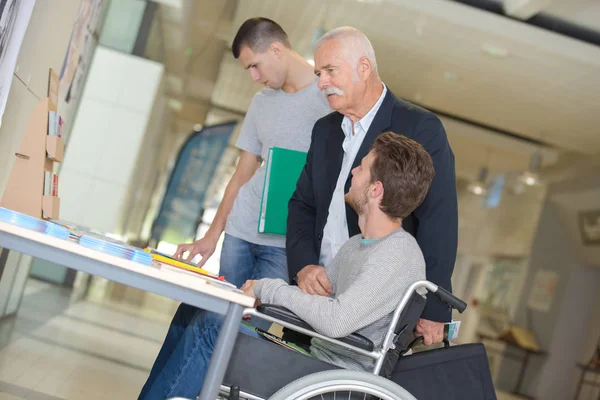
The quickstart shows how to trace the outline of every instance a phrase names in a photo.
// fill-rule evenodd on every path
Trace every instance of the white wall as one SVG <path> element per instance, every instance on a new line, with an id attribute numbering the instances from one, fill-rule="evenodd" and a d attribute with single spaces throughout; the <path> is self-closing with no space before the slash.
<path id="1" fill-rule="evenodd" d="M 61 219 L 108 232 L 118 231 L 127 196 L 134 179 L 133 173 L 139 157 L 145 157 L 140 151 L 147 132 L 149 118 L 160 86 L 164 67 L 160 64 L 99 46 L 94 57 L 79 110 L 67 149 L 60 175 L 59 190 L 61 201 Z"/>
<path id="2" fill-rule="evenodd" d="M 36 2 L 20 51 L 7 103 L 0 130 L 0 196 L 2 196 L 14 162 L 14 153 L 17 152 L 33 110 L 38 101 L 47 96 L 48 78 L 48 72 L 51 67 L 58 73 L 61 69 L 77 12 L 81 0 L 55 0 L 51 2 L 46 0 Z"/>
<path id="3" fill-rule="evenodd" d="M 574 367 L 580 361 L 584 343 L 590 329 L 590 325 L 595 325 L 591 319 L 594 315 L 594 308 L 596 301 L 595 294 L 600 290 L 600 270 L 580 265 L 571 265 L 570 275 L 564 277 L 567 282 L 564 295 L 561 300 L 560 306 L 549 319 L 555 324 L 548 329 L 551 333 L 551 341 L 547 349 L 548 353 L 543 368 L 540 368 L 535 397 L 540 399 L 557 400 L 572 398 L 581 371 Z M 593 355 L 593 351 L 587 354 L 586 364 Z M 547 336 L 547 332 L 542 332 L 539 336 Z"/>
<path id="4" fill-rule="evenodd" d="M 35 5 L 20 51 L 0 130 L 0 198 L 3 193 L 14 163 L 14 153 L 17 152 L 34 108 L 39 100 L 47 96 L 48 72 L 51 67 L 58 73 L 61 69 L 81 0 L 38 0 Z M 12 251 L 8 258 L 0 284 L 0 316 L 14 313 L 19 305 L 25 283 L 29 274 L 31 258 Z"/>
<path id="5" fill-rule="evenodd" d="M 589 352 L 594 340 L 592 331 L 598 332 L 599 324 L 592 319 L 598 315 L 596 307 L 598 294 L 600 290 L 600 248 L 591 246 L 583 254 L 580 243 L 581 238 L 571 225 L 576 221 L 578 211 L 598 203 L 588 202 L 589 197 L 580 194 L 597 193 L 600 186 L 600 176 L 597 171 L 586 166 L 566 180 L 549 185 L 547 198 L 543 208 L 532 248 L 528 275 L 524 281 L 524 290 L 519 299 L 514 321 L 516 325 L 526 327 L 533 331 L 542 350 L 548 351 L 547 356 L 531 358 L 522 386 L 523 392 L 541 399 L 556 400 L 572 398 L 576 382 L 580 375 L 575 365 L 582 359 L 584 352 Z M 548 270 L 558 274 L 558 281 L 549 312 L 528 309 L 527 302 L 537 270 Z M 499 389 L 512 389 L 517 378 L 518 364 L 505 358 L 496 384 Z M 594 263 L 581 262 L 592 256 Z"/>

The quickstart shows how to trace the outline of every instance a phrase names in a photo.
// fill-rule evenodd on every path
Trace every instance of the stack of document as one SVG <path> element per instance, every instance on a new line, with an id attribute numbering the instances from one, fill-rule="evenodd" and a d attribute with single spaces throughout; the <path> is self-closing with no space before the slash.
<path id="1" fill-rule="evenodd" d="M 63 119 L 59 116 L 57 112 L 53 111 L 49 111 L 48 122 L 48 135 L 62 137 L 63 127 Z"/>
<path id="2" fill-rule="evenodd" d="M 228 286 L 232 288 L 236 288 L 236 286 L 226 281 L 223 276 L 219 276 L 199 267 L 195 264 L 179 259 L 173 258 L 172 256 L 162 253 L 155 249 L 147 248 L 144 250 L 151 255 L 155 263 L 161 264 L 161 266 L 172 267 L 182 270 L 187 271 L 207 277 L 217 281 L 221 284 Z"/>
<path id="3" fill-rule="evenodd" d="M 27 229 L 50 235 L 62 239 L 66 239 L 69 237 L 69 233 L 68 229 L 41 219 L 35 218 L 28 215 L 17 212 L 16 211 L 0 207 L 0 221 L 5 222 Z"/>

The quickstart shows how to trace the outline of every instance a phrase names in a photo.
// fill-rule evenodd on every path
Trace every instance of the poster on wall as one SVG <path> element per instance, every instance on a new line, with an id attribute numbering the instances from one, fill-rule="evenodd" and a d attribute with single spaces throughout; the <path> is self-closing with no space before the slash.
<path id="1" fill-rule="evenodd" d="M 0 0 L 0 127 L 5 109 L 21 45 L 35 5 L 35 0 Z"/>
<path id="2" fill-rule="evenodd" d="M 483 286 L 483 293 L 480 299 L 480 303 L 479 307 L 488 311 L 498 313 L 509 316 L 516 299 L 515 294 L 518 288 L 519 280 L 521 276 L 524 263 L 524 259 L 520 257 L 504 256 L 495 256 L 490 259 L 490 265 L 485 278 Z"/>
<path id="3" fill-rule="evenodd" d="M 528 301 L 528 307 L 532 310 L 549 313 L 556 290 L 559 278 L 557 272 L 541 269 L 536 272 Z"/>
<path id="4" fill-rule="evenodd" d="M 77 106 L 81 97 L 85 80 L 94 51 L 98 43 L 99 29 L 101 25 L 101 20 L 107 0 L 82 0 L 78 12 L 71 35 L 59 77 L 60 81 L 60 92 L 59 112 L 65 123 L 63 133 L 66 142 L 69 136 Z"/>
<path id="5" fill-rule="evenodd" d="M 167 186 L 158 215 L 154 221 L 151 232 L 151 241 L 158 242 L 163 241 L 173 244 L 188 242 L 194 239 L 197 227 L 202 216 L 208 188 L 212 180 L 221 157 L 228 144 L 237 122 L 232 122 L 206 127 L 192 135 L 183 146 L 179 154 Z"/>
<path id="6" fill-rule="evenodd" d="M 584 245 L 589 246 L 600 246 L 600 210 L 595 210 L 581 211 L 579 214 L 579 227 L 582 241 Z"/>

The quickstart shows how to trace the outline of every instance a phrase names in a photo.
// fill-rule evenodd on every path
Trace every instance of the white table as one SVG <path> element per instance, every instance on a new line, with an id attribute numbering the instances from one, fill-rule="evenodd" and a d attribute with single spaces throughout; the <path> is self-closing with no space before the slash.
<path id="1" fill-rule="evenodd" d="M 207 278 L 151 267 L 84 247 L 70 240 L 64 240 L 6 223 L 0 221 L 0 247 L 16 251 L 117 282 L 174 299 L 199 308 L 225 315 L 225 319 L 218 338 L 200 396 L 200 400 L 213 400 L 217 397 L 231 354 L 240 325 L 244 307 L 253 307 L 254 299 L 235 290 L 219 285 Z"/>

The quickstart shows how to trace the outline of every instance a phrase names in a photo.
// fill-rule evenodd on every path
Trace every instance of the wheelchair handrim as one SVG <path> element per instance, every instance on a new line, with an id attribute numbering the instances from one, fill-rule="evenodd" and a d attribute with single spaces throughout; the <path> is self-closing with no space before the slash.
<path id="1" fill-rule="evenodd" d="M 296 393 L 297 396 L 289 400 L 307 400 L 319 395 L 330 394 L 340 391 L 345 392 L 358 392 L 362 394 L 376 396 L 382 400 L 398 400 L 397 396 L 387 390 L 368 383 L 358 383 L 350 381 L 345 382 L 341 381 L 342 382 L 330 383 L 325 387 L 320 387 L 312 389 L 309 387 L 304 391 L 300 393 Z"/>

